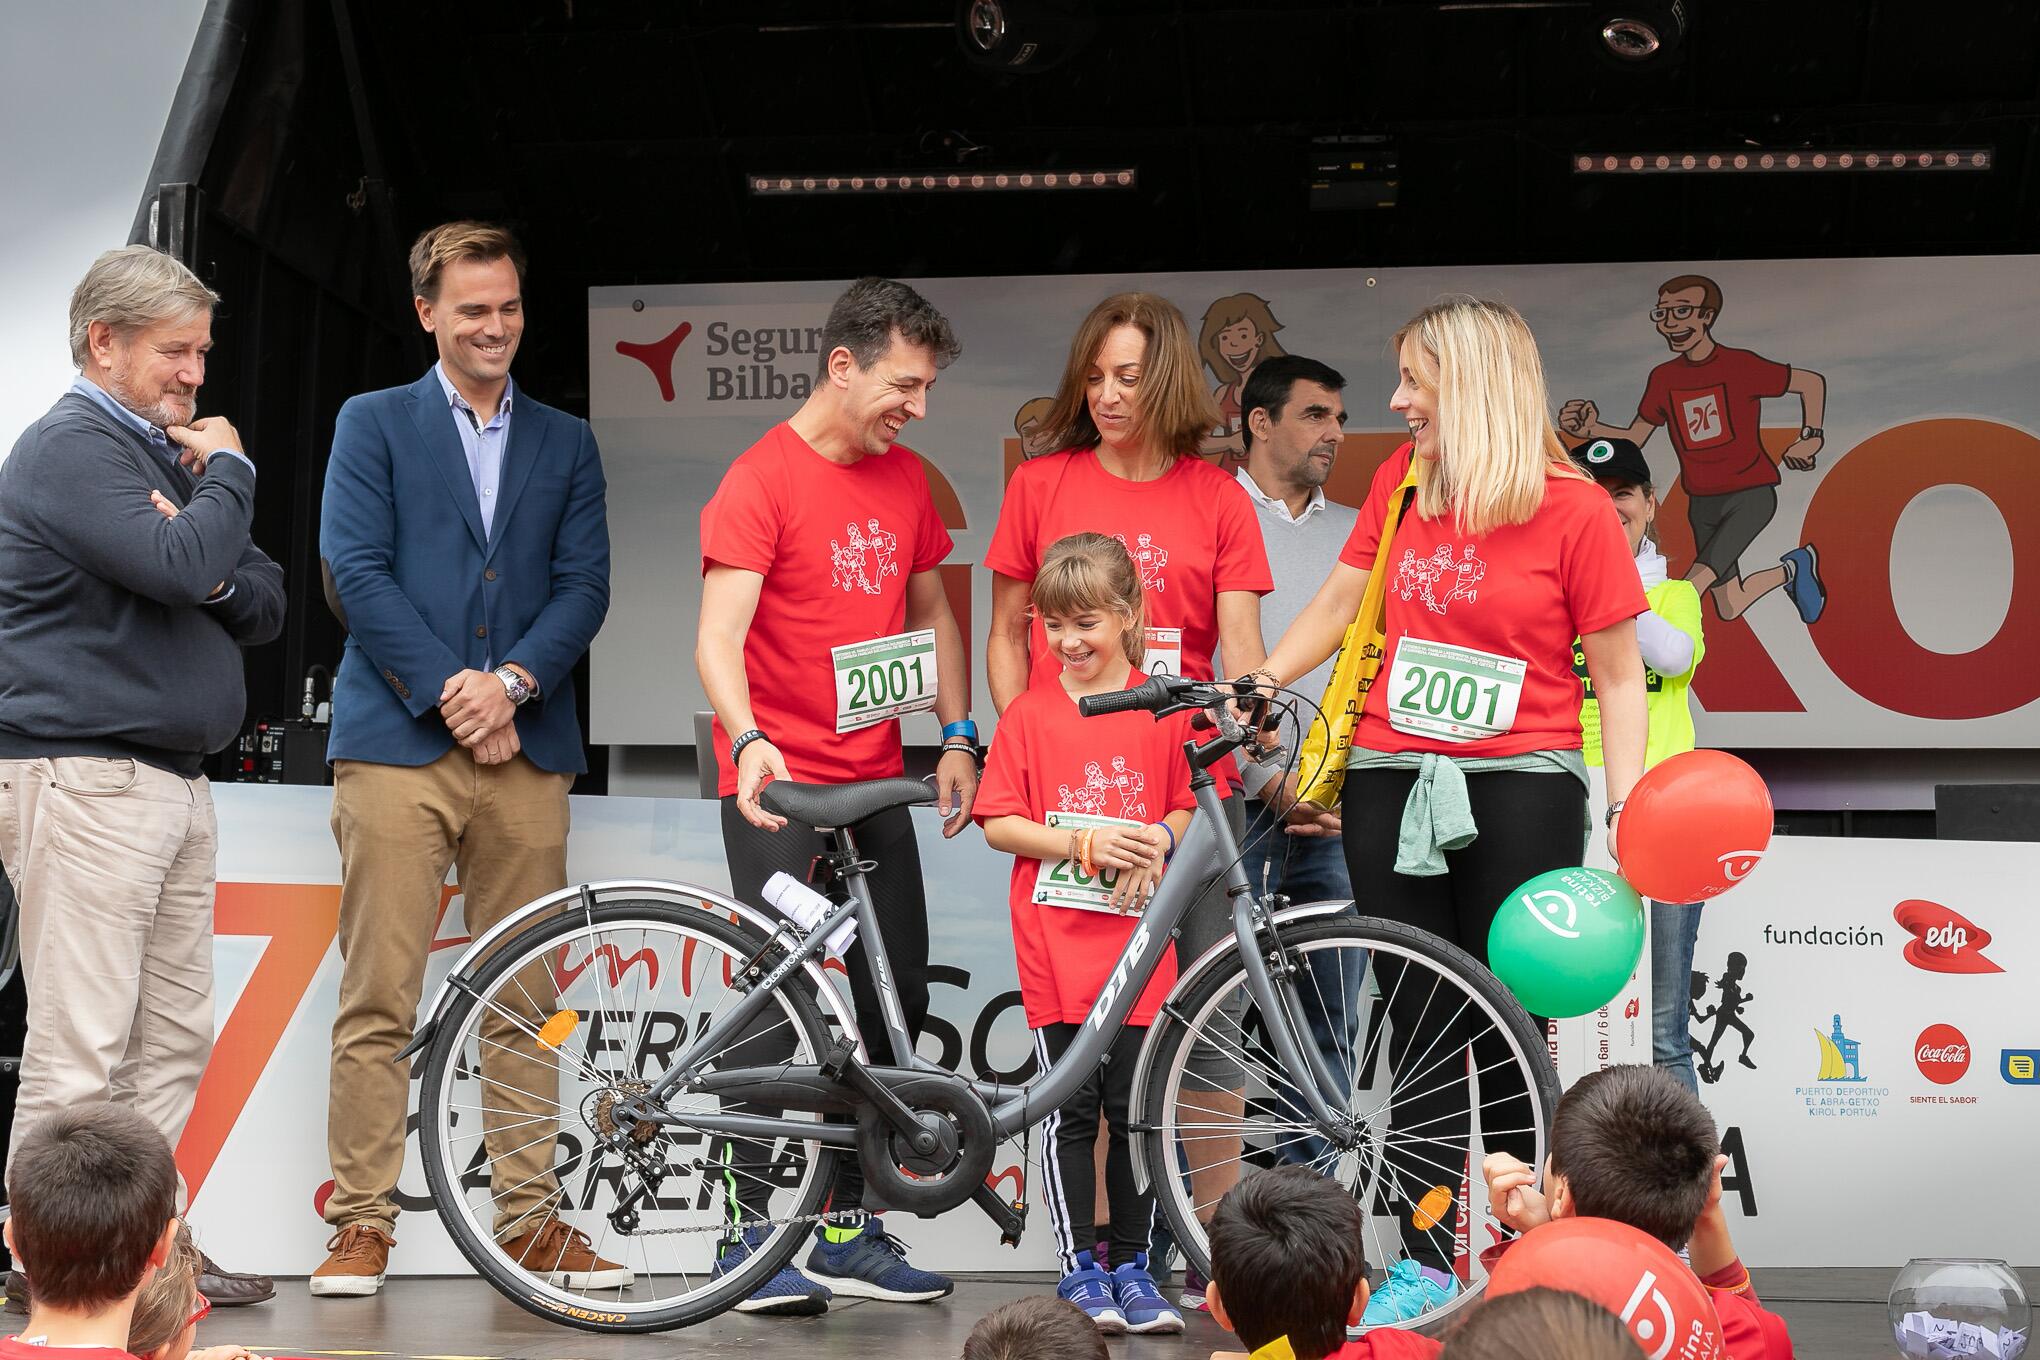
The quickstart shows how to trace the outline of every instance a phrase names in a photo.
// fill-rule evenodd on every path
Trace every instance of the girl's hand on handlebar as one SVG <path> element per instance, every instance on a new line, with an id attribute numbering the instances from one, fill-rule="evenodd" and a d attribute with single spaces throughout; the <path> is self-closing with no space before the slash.
<path id="1" fill-rule="evenodd" d="M 1137 870 L 1162 863 L 1167 841 L 1166 833 L 1153 826 L 1127 828 L 1107 826 L 1098 828 L 1093 836 L 1090 851 L 1092 863 L 1099 868 Z"/>

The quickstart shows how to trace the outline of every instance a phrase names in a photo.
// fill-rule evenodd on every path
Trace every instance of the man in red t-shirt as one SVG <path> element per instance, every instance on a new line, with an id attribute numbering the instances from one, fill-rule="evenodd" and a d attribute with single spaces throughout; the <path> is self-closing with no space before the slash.
<path id="1" fill-rule="evenodd" d="M 861 279 L 836 301 L 822 330 L 820 380 L 801 408 L 735 461 L 701 515 L 703 590 L 695 661 L 712 707 L 724 843 L 735 895 L 758 904 L 765 881 L 778 870 L 803 880 L 825 847 L 821 835 L 767 811 L 757 798 L 769 779 L 833 784 L 900 776 L 904 770 L 898 715 L 932 709 L 945 725 L 936 800 L 950 837 L 965 827 L 978 776 L 962 639 L 937 570 L 953 546 L 936 510 L 918 454 L 894 442 L 908 421 L 925 416 L 929 389 L 959 349 L 948 321 L 914 290 L 892 280 Z M 927 1301 L 951 1292 L 949 1280 L 911 1267 L 874 1217 L 861 1226 L 819 1228 L 805 1278 L 790 1266 L 737 1307 L 741 1311 L 811 1314 L 825 1310 L 831 1292 L 900 1301 Z M 928 925 L 918 850 L 908 809 L 897 808 L 859 823 L 857 835 L 900 1009 L 910 1033 L 917 1034 L 928 1009 Z M 756 1244 L 754 1222 L 771 1217 L 771 1186 L 752 1176 L 731 1198 L 732 1233 L 719 1258 L 718 1272 L 734 1269 Z M 876 1063 L 908 1058 L 887 1052 L 884 1015 L 858 943 L 847 961 L 858 1024 Z M 833 1210 L 853 1213 L 862 1205 L 863 1181 L 855 1157 L 839 1158 Z M 790 1054 L 790 1035 L 767 1033 L 746 1043 L 745 1062 L 768 1062 Z M 769 1162 L 771 1153 L 737 1144 L 733 1156 Z"/>
<path id="2" fill-rule="evenodd" d="M 1634 422 L 1626 428 L 1602 424 L 1594 402 L 1578 398 L 1563 403 L 1558 423 L 1570 434 L 1589 440 L 1624 438 L 1642 446 L 1656 429 L 1665 427 L 1678 455 L 1695 543 L 1695 559 L 1685 578 L 1713 598 L 1720 618 L 1732 621 L 1762 596 L 1782 586 L 1808 625 L 1820 619 L 1826 599 L 1814 546 L 1808 542 L 1784 554 L 1778 565 L 1743 577 L 1738 559 L 1775 515 L 1779 476 L 1760 440 L 1761 401 L 1796 394 L 1803 409 L 1799 438 L 1782 453 L 1787 468 L 1810 472 L 1823 445 L 1824 377 L 1717 343 L 1711 333 L 1723 303 L 1719 285 L 1702 275 L 1681 275 L 1662 284 L 1651 318 L 1675 357 L 1652 370 Z M 1581 451 L 1590 463 L 1596 458 L 1593 443 Z"/>

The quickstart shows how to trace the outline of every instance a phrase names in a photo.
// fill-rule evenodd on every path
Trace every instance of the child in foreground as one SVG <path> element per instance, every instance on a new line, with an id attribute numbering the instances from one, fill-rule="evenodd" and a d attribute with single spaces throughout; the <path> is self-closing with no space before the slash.
<path id="1" fill-rule="evenodd" d="M 159 1132 L 133 1109 L 93 1101 L 59 1110 L 32 1125 L 16 1148 L 8 1176 L 10 1216 L 4 1227 L 5 1243 L 19 1265 L 34 1281 L 29 1314 L 21 1335 L 0 1339 L 0 1360 L 47 1360 L 51 1350 L 67 1350 L 70 1360 L 129 1360 L 126 1348 L 137 1296 L 153 1273 L 169 1260 L 179 1227 L 176 1215 L 177 1174 L 170 1148 Z"/>
<path id="2" fill-rule="evenodd" d="M 1362 1245 L 1365 1226 L 1361 1208 L 1346 1189 L 1306 1165 L 1291 1165 L 1250 1174 L 1222 1198 L 1209 1224 L 1212 1270 L 1206 1301 L 1215 1320 L 1236 1334 L 1250 1348 L 1253 1360 L 1425 1360 L 1441 1355 L 1441 1343 L 1405 1330 L 1376 1327 L 1357 1340 L 1347 1340 L 1347 1328 L 1359 1323 L 1370 1297 Z"/>
<path id="3" fill-rule="evenodd" d="M 973 1328 L 963 1347 L 962 1360 L 1109 1360 L 1109 1353 L 1102 1334 L 1087 1314 L 1064 1299 L 1034 1296 L 1011 1302 L 986 1315 Z"/>
<path id="4" fill-rule="evenodd" d="M 1482 1301 L 1447 1338 L 1440 1360 L 1644 1360 L 1644 1354 L 1622 1321 L 1593 1301 L 1575 1293 L 1542 1287 Z"/>
<path id="5" fill-rule="evenodd" d="M 1572 1217 L 1606 1218 L 1634 1227 L 1676 1250 L 1687 1249 L 1692 1271 L 1712 1295 L 1728 1360 L 1790 1360 L 1794 1350 L 1784 1321 L 1762 1307 L 1733 1245 L 1721 1199 L 1721 1172 L 1724 1165 L 1710 1113 L 1671 1073 L 1655 1066 L 1615 1066 L 1584 1076 L 1559 1100 L 1541 1190 L 1536 1171 L 1508 1154 L 1489 1154 L 1482 1168 L 1494 1214 L 1506 1225 L 1527 1234 L 1546 1222 Z M 1482 1253 L 1489 1269 L 1514 1240 Z"/>
<path id="6" fill-rule="evenodd" d="M 1145 930 L 1141 917 L 1190 823 L 1194 805 L 1184 744 L 1190 737 L 1189 714 L 1158 720 L 1144 711 L 1083 718 L 1077 700 L 1123 690 L 1143 681 L 1144 598 L 1137 570 L 1123 543 L 1085 532 L 1052 544 L 1032 584 L 1032 603 L 1060 672 L 1041 671 L 1002 716 L 973 809 L 989 845 L 1015 857 L 1009 900 L 1022 998 L 1041 1067 L 1048 1068 L 1070 1048 L 1123 953 Z M 1043 1124 L 1044 1172 L 1052 1181 L 1045 1199 L 1064 1275 L 1057 1294 L 1082 1309 L 1103 1333 L 1182 1332 L 1183 1317 L 1160 1293 L 1147 1267 L 1154 1197 L 1136 1186 L 1127 1131 L 1134 1073 L 1145 1034 L 1177 976 L 1168 940 L 1150 938 L 1145 947 L 1161 954 L 1154 973 L 1110 1047 L 1108 1061 Z M 1096 1198 L 1094 1150 L 1101 1107 L 1111 1129 L 1106 1172 L 1112 1272 L 1100 1268 L 1094 1257 Z"/>
<path id="7" fill-rule="evenodd" d="M 259 1356 L 239 1345 L 225 1345 L 193 1350 L 196 1326 L 211 1310 L 211 1304 L 197 1291 L 197 1277 L 203 1272 L 202 1257 L 186 1225 L 180 1221 L 168 1261 L 155 1272 L 137 1296 L 125 1349 L 140 1360 L 262 1360 Z"/>

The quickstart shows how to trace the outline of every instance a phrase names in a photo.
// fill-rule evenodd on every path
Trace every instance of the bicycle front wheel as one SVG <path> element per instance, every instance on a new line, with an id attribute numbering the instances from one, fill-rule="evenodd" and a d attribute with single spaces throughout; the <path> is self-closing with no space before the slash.
<path id="1" fill-rule="evenodd" d="M 1489 1242 L 1479 1166 L 1485 1153 L 1505 1150 L 1541 1166 L 1558 1089 L 1545 1037 L 1497 978 L 1464 951 L 1421 930 L 1371 917 L 1308 920 L 1280 931 L 1295 970 L 1278 990 L 1299 1045 L 1315 1047 L 1335 1085 L 1326 1102 L 1341 1119 L 1338 1128 L 1323 1127 L 1309 1114 L 1301 1090 L 1309 1075 L 1284 1070 L 1269 1039 L 1271 1020 L 1251 998 L 1237 945 L 1169 1000 L 1153 1038 L 1144 1098 L 1144 1154 L 1154 1193 L 1191 1265 L 1209 1275 L 1208 1220 L 1222 1195 L 1245 1176 L 1285 1163 L 1309 1164 L 1349 1189 L 1364 1213 L 1366 1258 L 1375 1281 L 1402 1259 L 1445 1270 L 1461 1281 L 1456 1295 L 1405 1326 L 1442 1327 L 1476 1297 L 1486 1280 L 1478 1255 Z"/>
<path id="2" fill-rule="evenodd" d="M 836 1151 L 810 1139 L 736 1140 L 688 1126 L 688 1116 L 735 1110 L 728 1098 L 680 1090 L 658 1107 L 675 1122 L 630 1121 L 618 1114 L 618 1101 L 644 1094 L 742 995 L 731 982 L 765 943 L 756 933 L 705 910 L 657 901 L 624 901 L 544 919 L 502 943 L 450 1004 L 429 1047 L 420 1096 L 420 1136 L 427 1181 L 438 1213 L 462 1253 L 501 1293 L 540 1317 L 593 1331 L 642 1332 L 687 1326 L 724 1312 L 774 1275 L 806 1238 L 832 1182 Z M 806 985 L 796 975 L 771 995 L 762 1013 L 722 1053 L 697 1055 L 698 1067 L 817 1064 L 830 1034 Z M 818 1114 L 743 1107 L 742 1112 L 816 1123 Z"/>

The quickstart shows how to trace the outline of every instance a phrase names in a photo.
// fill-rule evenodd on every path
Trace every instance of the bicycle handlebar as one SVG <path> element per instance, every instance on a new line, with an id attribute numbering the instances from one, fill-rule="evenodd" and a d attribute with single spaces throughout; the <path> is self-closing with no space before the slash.
<path id="1" fill-rule="evenodd" d="M 1154 675 L 1133 688 L 1080 698 L 1077 705 L 1080 715 L 1087 718 L 1123 712 L 1152 711 L 1175 705 L 1191 692 L 1204 687 L 1203 683 Z"/>

